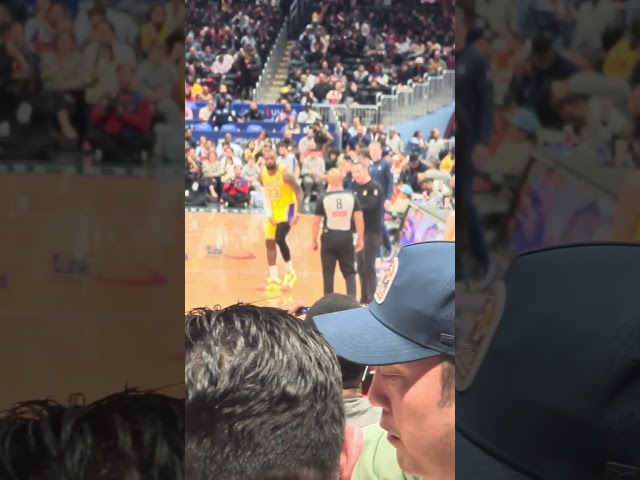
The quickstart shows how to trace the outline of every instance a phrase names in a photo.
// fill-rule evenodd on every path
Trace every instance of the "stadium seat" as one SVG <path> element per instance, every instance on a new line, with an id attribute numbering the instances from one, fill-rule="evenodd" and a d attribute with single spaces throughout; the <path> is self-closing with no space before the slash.
<path id="1" fill-rule="evenodd" d="M 246 130 L 247 133 L 260 133 L 263 129 L 261 125 L 253 124 L 248 124 Z"/>
<path id="2" fill-rule="evenodd" d="M 212 132 L 213 130 L 212 126 L 210 124 L 203 122 L 204 123 L 199 123 L 194 125 L 193 127 L 193 131 L 196 132 Z"/>
<path id="3" fill-rule="evenodd" d="M 235 133 L 239 130 L 238 129 L 236 125 L 232 123 L 228 123 L 221 126 L 220 129 L 221 132 L 231 133 Z"/>

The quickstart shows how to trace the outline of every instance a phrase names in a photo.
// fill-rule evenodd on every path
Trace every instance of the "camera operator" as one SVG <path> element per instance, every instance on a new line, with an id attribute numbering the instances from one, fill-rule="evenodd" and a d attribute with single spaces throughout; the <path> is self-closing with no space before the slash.
<path id="1" fill-rule="evenodd" d="M 135 155 L 145 152 L 150 152 L 153 148 L 153 136 L 151 128 L 152 110 L 152 101 L 139 91 L 133 89 L 134 73 L 134 66 L 124 63 L 118 65 L 116 73 L 117 77 L 118 89 L 116 93 L 105 96 L 91 111 L 91 128 L 88 136 L 93 149 L 101 151 L 105 161 L 115 162 L 124 159 L 132 160 Z"/>
<path id="2" fill-rule="evenodd" d="M 314 123 L 312 128 L 314 133 L 313 139 L 318 150 L 324 154 L 325 148 L 333 143 L 334 139 L 333 137 L 323 125 L 320 121 Z"/>
<path id="3" fill-rule="evenodd" d="M 223 189 L 222 197 L 225 202 L 225 206 L 236 207 L 248 204 L 250 200 L 250 195 L 249 193 L 251 185 L 249 181 L 242 174 L 242 165 L 234 165 L 234 177 L 231 178 L 224 184 Z"/>

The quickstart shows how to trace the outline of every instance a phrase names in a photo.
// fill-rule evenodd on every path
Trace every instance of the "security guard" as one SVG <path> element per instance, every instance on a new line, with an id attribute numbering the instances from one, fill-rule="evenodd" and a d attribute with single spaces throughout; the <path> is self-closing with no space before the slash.
<path id="1" fill-rule="evenodd" d="M 318 250 L 318 238 L 321 222 L 323 222 L 323 227 L 321 239 L 321 258 L 323 277 L 324 296 L 334 292 L 334 280 L 336 261 L 337 261 L 346 284 L 347 294 L 356 299 L 356 284 L 355 253 L 361 251 L 364 247 L 364 223 L 362 210 L 358 201 L 353 193 L 343 189 L 343 174 L 337 169 L 333 168 L 328 171 L 327 178 L 328 185 L 325 195 L 317 201 L 313 229 L 313 249 Z M 357 238 L 354 250 L 352 231 L 355 225 Z"/>

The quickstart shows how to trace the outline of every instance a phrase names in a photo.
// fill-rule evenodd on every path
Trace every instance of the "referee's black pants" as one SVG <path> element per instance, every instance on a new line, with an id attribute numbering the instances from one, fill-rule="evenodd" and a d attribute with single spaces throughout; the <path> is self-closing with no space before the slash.
<path id="1" fill-rule="evenodd" d="M 355 299 L 356 295 L 355 249 L 353 242 L 353 237 L 352 232 L 325 230 L 321 236 L 321 258 L 323 277 L 324 295 L 334 293 L 334 281 L 336 262 L 337 260 L 342 275 L 345 279 L 347 294 Z"/>
<path id="2" fill-rule="evenodd" d="M 361 289 L 360 300 L 360 304 L 369 304 L 374 300 L 374 296 L 377 286 L 377 278 L 375 266 L 380 246 L 382 242 L 382 237 L 381 233 L 365 233 L 364 238 L 364 248 L 357 255 L 357 269 L 360 279 L 360 285 Z"/>

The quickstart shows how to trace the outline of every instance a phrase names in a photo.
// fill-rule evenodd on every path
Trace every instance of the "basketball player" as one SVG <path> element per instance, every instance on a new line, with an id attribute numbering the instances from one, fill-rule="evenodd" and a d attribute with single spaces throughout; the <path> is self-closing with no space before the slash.
<path id="1" fill-rule="evenodd" d="M 265 285 L 258 288 L 266 290 L 287 290 L 292 288 L 297 278 L 293 267 L 289 248 L 286 241 L 286 237 L 292 226 L 298 222 L 298 208 L 303 202 L 303 193 L 294 176 L 292 171 L 284 165 L 278 165 L 276 152 L 271 150 L 264 153 L 264 165 L 260 172 L 258 179 L 263 188 L 264 206 L 267 216 L 265 233 L 267 256 L 269 267 L 269 276 Z M 277 246 L 285 262 L 286 273 L 283 280 L 280 279 L 277 266 Z"/>
<path id="2" fill-rule="evenodd" d="M 344 190 L 342 184 L 343 176 L 337 168 L 331 168 L 327 175 L 328 186 L 326 194 L 317 201 L 312 233 L 314 251 L 318 249 L 318 238 L 321 222 L 324 221 L 321 239 L 321 258 L 323 278 L 324 295 L 334 293 L 334 280 L 336 261 L 337 261 L 346 284 L 347 294 L 354 299 L 356 298 L 356 285 L 355 252 L 360 252 L 364 247 L 364 221 L 361 207 L 353 193 Z M 352 231 L 354 223 L 357 236 L 356 244 L 354 249 Z"/>

